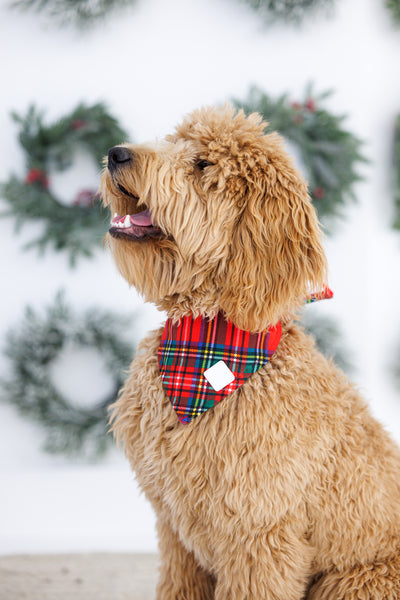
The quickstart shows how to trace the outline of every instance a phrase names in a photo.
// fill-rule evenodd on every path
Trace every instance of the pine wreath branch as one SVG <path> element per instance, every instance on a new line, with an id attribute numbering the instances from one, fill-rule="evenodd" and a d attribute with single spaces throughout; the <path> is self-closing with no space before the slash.
<path id="1" fill-rule="evenodd" d="M 321 12 L 326 12 L 335 5 L 335 0 L 241 0 L 245 3 L 258 12 L 263 17 L 265 21 L 281 21 L 286 23 L 299 24 L 305 19 L 307 15 L 314 15 Z"/>
<path id="2" fill-rule="evenodd" d="M 393 20 L 396 25 L 400 25 L 400 0 L 386 0 L 386 4 L 387 8 L 391 11 Z"/>
<path id="3" fill-rule="evenodd" d="M 60 26 L 74 25 L 79 28 L 84 29 L 105 18 L 110 12 L 119 10 L 127 6 L 134 4 L 136 0 L 15 0 L 11 3 L 11 7 L 23 11 L 32 11 L 43 14 L 50 18 L 55 20 Z"/>

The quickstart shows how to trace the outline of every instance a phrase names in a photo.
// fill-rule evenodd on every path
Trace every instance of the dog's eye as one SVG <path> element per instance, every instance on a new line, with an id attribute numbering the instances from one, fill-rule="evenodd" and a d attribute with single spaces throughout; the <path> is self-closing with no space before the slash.
<path id="1" fill-rule="evenodd" d="M 201 170 L 204 170 L 207 166 L 211 166 L 213 164 L 205 160 L 201 160 L 199 161 L 198 161 L 196 166 Z"/>

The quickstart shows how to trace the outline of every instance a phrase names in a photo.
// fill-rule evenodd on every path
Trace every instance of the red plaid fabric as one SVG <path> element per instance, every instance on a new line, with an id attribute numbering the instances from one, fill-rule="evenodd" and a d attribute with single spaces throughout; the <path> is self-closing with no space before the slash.
<path id="1" fill-rule="evenodd" d="M 253 334 L 240 329 L 225 319 L 220 312 L 213 320 L 189 317 L 182 318 L 178 324 L 174 325 L 171 319 L 167 319 L 158 352 L 158 362 L 164 388 L 180 421 L 185 424 L 215 405 L 238 388 L 253 374 L 270 360 L 279 344 L 282 330 L 281 323 L 261 332 Z M 211 368 L 217 368 L 222 361 L 223 372 L 230 377 L 220 390 L 214 388 L 204 374 Z M 305 299 L 305 303 L 332 298 L 334 293 L 325 285 L 322 292 L 313 293 Z"/>
<path id="2" fill-rule="evenodd" d="M 307 304 L 326 299 L 331 299 L 333 296 L 333 292 L 328 286 L 324 285 L 322 291 L 314 293 L 312 293 L 306 298 L 305 303 Z"/>
<path id="3" fill-rule="evenodd" d="M 175 326 L 170 318 L 166 322 L 158 352 L 159 367 L 164 388 L 180 421 L 185 424 L 215 405 L 238 388 L 254 373 L 267 363 L 274 353 L 280 341 L 282 328 L 280 323 L 261 332 L 253 334 L 238 328 L 219 313 L 214 319 L 210 320 L 199 317 L 195 319 L 191 316 L 182 318 Z M 222 365 L 214 366 L 223 360 L 222 368 L 224 375 L 234 379 L 217 392 L 203 373 L 212 367 L 217 369 Z"/>

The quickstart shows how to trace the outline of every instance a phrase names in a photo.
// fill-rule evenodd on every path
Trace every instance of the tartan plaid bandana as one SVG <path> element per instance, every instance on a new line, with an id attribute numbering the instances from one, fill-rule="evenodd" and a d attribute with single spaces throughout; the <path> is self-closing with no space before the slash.
<path id="1" fill-rule="evenodd" d="M 190 316 L 182 318 L 175 326 L 170 318 L 166 322 L 158 352 L 159 367 L 164 388 L 180 421 L 185 424 L 215 405 L 238 388 L 253 374 L 270 360 L 280 341 L 282 328 L 280 323 L 266 330 L 253 334 L 240 329 L 219 313 L 214 319 L 194 318 Z"/>
<path id="2" fill-rule="evenodd" d="M 213 319 L 183 317 L 178 324 L 173 324 L 172 319 L 167 319 L 158 351 L 158 360 L 163 386 L 181 423 L 186 424 L 215 405 L 238 388 L 253 374 L 270 360 L 277 348 L 281 337 L 282 327 L 280 322 L 264 331 L 252 334 L 237 327 L 220 313 Z M 306 303 L 333 297 L 332 291 L 326 285 L 321 293 L 312 294 L 306 299 Z"/>

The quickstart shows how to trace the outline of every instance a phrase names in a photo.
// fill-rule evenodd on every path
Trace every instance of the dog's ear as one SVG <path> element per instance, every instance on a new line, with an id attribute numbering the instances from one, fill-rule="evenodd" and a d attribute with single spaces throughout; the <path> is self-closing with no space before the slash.
<path id="1" fill-rule="evenodd" d="M 321 241 L 321 234 L 316 213 L 308 194 L 306 185 L 300 174 L 295 170 L 278 137 L 272 134 L 263 138 L 269 148 L 268 159 L 263 166 L 253 170 L 252 176 L 248 178 L 245 196 L 242 200 L 240 213 L 233 233 L 228 261 L 224 270 L 224 279 L 220 285 L 222 290 L 221 307 L 228 318 L 243 329 L 253 331 L 262 330 L 282 318 L 292 314 L 303 304 L 309 291 L 319 291 L 326 282 L 326 260 Z"/>

